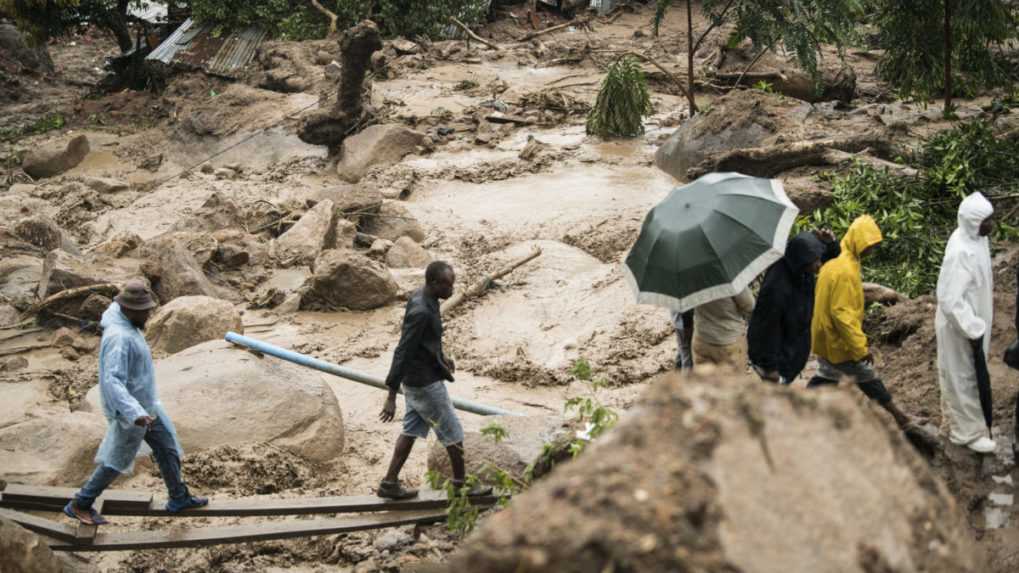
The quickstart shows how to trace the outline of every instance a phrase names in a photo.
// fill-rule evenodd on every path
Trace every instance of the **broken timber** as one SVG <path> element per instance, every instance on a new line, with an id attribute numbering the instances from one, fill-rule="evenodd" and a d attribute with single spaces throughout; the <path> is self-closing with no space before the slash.
<path id="1" fill-rule="evenodd" d="M 206 507 L 169 515 L 163 508 L 163 502 L 146 493 L 121 490 L 107 490 L 97 503 L 102 503 L 103 514 L 112 515 L 171 517 L 273 516 L 317 514 L 360 513 L 364 515 L 327 519 L 274 522 L 251 525 L 196 528 L 175 528 L 167 531 L 101 532 L 94 526 L 73 527 L 51 520 L 24 513 L 16 509 L 59 512 L 75 492 L 75 489 L 8 484 L 0 495 L 0 516 L 50 539 L 50 548 L 59 551 L 111 551 L 177 548 L 307 537 L 406 525 L 435 523 L 445 520 L 446 494 L 441 491 L 424 491 L 415 499 L 394 501 L 367 496 L 281 499 L 253 498 L 212 502 Z M 498 500 L 493 495 L 470 499 L 475 506 L 492 506 Z"/>

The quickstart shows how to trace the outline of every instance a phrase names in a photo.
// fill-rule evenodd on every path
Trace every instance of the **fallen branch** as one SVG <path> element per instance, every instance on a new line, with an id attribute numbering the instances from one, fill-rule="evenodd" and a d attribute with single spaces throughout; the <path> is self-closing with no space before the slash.
<path id="1" fill-rule="evenodd" d="M 529 126 L 534 124 L 534 121 L 518 116 L 504 114 L 496 112 L 488 115 L 485 118 L 487 122 L 499 124 L 513 124 L 523 126 Z"/>
<path id="2" fill-rule="evenodd" d="M 688 92 L 685 85 L 683 83 L 678 77 L 651 57 L 637 52 L 629 51 L 620 54 L 620 58 L 627 55 L 639 58 L 657 68 L 671 80 L 679 89 L 683 96 L 688 96 Z"/>
<path id="3" fill-rule="evenodd" d="M 518 41 L 526 42 L 542 35 L 566 28 L 572 26 L 585 26 L 591 21 L 588 19 L 578 21 L 570 21 L 527 34 Z"/>
<path id="4" fill-rule="evenodd" d="M 759 177 L 771 177 L 793 168 L 810 165 L 825 165 L 829 164 L 825 156 L 831 149 L 847 152 L 858 152 L 869 148 L 886 157 L 894 157 L 896 153 L 889 139 L 884 133 L 874 131 L 851 137 L 795 142 L 764 147 L 738 149 L 709 157 L 696 166 L 687 170 L 687 179 L 692 180 L 711 172 L 736 172 Z"/>
<path id="5" fill-rule="evenodd" d="M 823 154 L 824 161 L 830 165 L 837 166 L 859 162 L 878 169 L 883 169 L 901 176 L 910 177 L 914 177 L 918 174 L 918 170 L 908 166 L 871 156 L 866 154 L 866 149 L 858 153 L 849 153 L 835 149 L 830 149 Z"/>
<path id="6" fill-rule="evenodd" d="M 758 54 L 742 72 L 736 80 L 736 81 L 733 85 L 734 88 L 739 86 L 740 84 L 750 71 L 759 61 L 771 48 L 766 48 L 761 50 Z M 783 75 L 783 80 L 785 79 Z"/>
<path id="7" fill-rule="evenodd" d="M 317 0 L 309 0 L 313 7 L 324 15 L 329 19 L 329 25 L 327 38 L 335 38 L 337 31 L 337 26 L 338 16 L 333 12 L 325 7 Z"/>
<path id="8" fill-rule="evenodd" d="M 55 304 L 69 300 L 92 294 L 103 294 L 111 297 L 117 294 L 120 289 L 119 285 L 112 283 L 101 283 L 63 290 L 50 296 L 29 308 L 23 316 L 32 316 Z"/>
<path id="9" fill-rule="evenodd" d="M 906 296 L 889 287 L 876 283 L 865 282 L 863 285 L 864 296 L 867 303 L 877 302 L 883 304 L 894 304 L 908 300 Z"/>
<path id="10" fill-rule="evenodd" d="M 460 28 L 471 38 L 488 47 L 497 51 L 502 49 L 497 45 L 484 39 L 475 33 L 465 24 L 455 17 L 451 16 L 450 21 Z"/>
<path id="11" fill-rule="evenodd" d="M 52 343 L 47 342 L 45 343 L 41 343 L 4 349 L 0 349 L 0 357 L 18 354 L 35 350 L 52 347 Z"/>
<path id="12" fill-rule="evenodd" d="M 456 293 L 441 305 L 440 312 L 445 314 L 451 311 L 465 300 L 470 298 L 474 298 L 481 295 L 491 286 L 493 282 L 505 276 L 517 268 L 529 262 L 542 254 L 541 248 L 535 248 L 530 254 L 516 261 L 512 262 L 493 273 L 484 277 L 473 284 L 470 288 Z"/>

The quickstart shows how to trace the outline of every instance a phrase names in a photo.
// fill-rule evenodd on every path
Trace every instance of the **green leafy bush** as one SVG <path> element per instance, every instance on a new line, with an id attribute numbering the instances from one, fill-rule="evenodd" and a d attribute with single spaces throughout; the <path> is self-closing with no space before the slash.
<path id="1" fill-rule="evenodd" d="M 855 165 L 848 173 L 829 176 L 833 187 L 833 204 L 800 219 L 798 229 L 828 227 L 841 237 L 855 218 L 863 214 L 872 214 L 882 231 L 885 239 L 877 253 L 864 264 L 865 279 L 886 285 L 910 296 L 928 293 L 935 288 L 946 242 L 957 225 L 957 211 L 960 200 L 971 192 L 980 191 L 991 198 L 1005 198 L 1019 193 L 1019 163 L 1014 160 L 1019 152 L 1019 143 L 1015 139 L 995 138 L 990 125 L 981 121 L 974 121 L 937 134 L 924 145 L 912 163 L 921 171 L 917 177 L 903 177 L 862 164 Z M 1017 229 L 999 216 L 997 239 L 1013 239 L 1019 236 Z M 998 209 L 1008 203 L 999 202 Z"/>
<path id="2" fill-rule="evenodd" d="M 644 74 L 634 57 L 625 56 L 611 64 L 597 96 L 596 102 L 588 117 L 586 127 L 587 133 L 604 137 L 636 137 L 644 132 L 643 119 L 653 111 Z"/>

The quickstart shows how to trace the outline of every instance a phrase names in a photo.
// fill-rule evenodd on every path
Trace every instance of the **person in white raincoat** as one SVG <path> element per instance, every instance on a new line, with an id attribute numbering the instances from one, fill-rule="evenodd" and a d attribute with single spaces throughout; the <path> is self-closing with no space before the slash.
<path id="1" fill-rule="evenodd" d="M 130 280 L 103 315 L 101 323 L 103 330 L 99 361 L 99 381 L 102 409 L 108 421 L 108 430 L 95 458 L 96 468 L 86 484 L 64 508 L 65 514 L 84 523 L 98 525 L 108 522 L 92 507 L 95 500 L 119 475 L 130 471 L 143 441 L 150 446 L 156 458 L 169 494 L 166 510 L 172 513 L 208 504 L 208 499 L 191 496 L 181 478 L 180 459 L 182 452 L 173 424 L 157 398 L 152 357 L 142 331 L 151 311 L 156 305 L 144 282 Z"/>
<path id="2" fill-rule="evenodd" d="M 948 241 L 937 287 L 936 329 L 939 377 L 943 417 L 947 420 L 950 431 L 949 438 L 954 444 L 967 446 L 980 453 L 992 453 L 997 445 L 989 437 L 979 398 L 973 349 L 982 345 L 985 356 L 989 350 L 993 310 L 993 279 L 988 236 L 993 229 L 993 206 L 981 193 L 973 193 L 962 201 L 958 213 L 958 226 Z"/>

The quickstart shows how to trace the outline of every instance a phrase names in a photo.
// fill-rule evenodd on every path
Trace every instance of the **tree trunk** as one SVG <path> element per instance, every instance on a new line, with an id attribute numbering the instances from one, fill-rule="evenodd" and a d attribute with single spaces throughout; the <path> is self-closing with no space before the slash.
<path id="1" fill-rule="evenodd" d="M 688 51 L 687 58 L 687 72 L 688 76 L 687 89 L 687 94 L 690 110 L 690 115 L 692 116 L 697 113 L 697 108 L 694 95 L 694 45 L 692 19 L 692 0 L 687 0 L 686 4 L 687 18 Z"/>
<path id="2" fill-rule="evenodd" d="M 114 36 L 122 54 L 128 52 L 134 47 L 134 43 L 130 33 L 125 15 L 126 13 L 126 2 L 124 6 L 125 12 L 123 13 L 119 12 L 120 4 L 114 10 L 104 10 L 100 15 L 99 25 L 110 31 Z"/>
<path id="3" fill-rule="evenodd" d="M 947 117 L 953 110 L 952 102 L 952 52 L 953 48 L 952 43 L 952 30 L 951 26 L 952 4 L 953 0 L 944 0 L 945 4 L 944 19 L 944 52 L 943 56 L 944 62 L 944 113 Z"/>
<path id="4" fill-rule="evenodd" d="M 330 39 L 335 38 L 337 31 L 337 26 L 338 16 L 333 12 L 327 8 L 317 0 L 309 0 L 313 7 L 327 17 L 329 20 L 328 38 Z"/>

